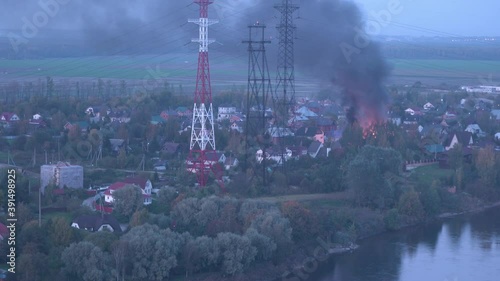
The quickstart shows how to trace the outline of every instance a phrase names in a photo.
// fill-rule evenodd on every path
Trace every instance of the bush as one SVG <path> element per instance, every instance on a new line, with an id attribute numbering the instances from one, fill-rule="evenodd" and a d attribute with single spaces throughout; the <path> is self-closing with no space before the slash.
<path id="1" fill-rule="evenodd" d="M 388 211 L 385 216 L 384 219 L 385 226 L 387 230 L 394 231 L 400 229 L 401 226 L 400 217 L 399 213 L 397 209 L 392 209 Z"/>
<path id="2" fill-rule="evenodd" d="M 424 210 L 419 197 L 418 193 L 412 190 L 403 194 L 400 198 L 398 205 L 398 209 L 399 213 L 403 215 L 408 216 L 411 221 L 416 220 L 421 220 L 424 216 Z"/>

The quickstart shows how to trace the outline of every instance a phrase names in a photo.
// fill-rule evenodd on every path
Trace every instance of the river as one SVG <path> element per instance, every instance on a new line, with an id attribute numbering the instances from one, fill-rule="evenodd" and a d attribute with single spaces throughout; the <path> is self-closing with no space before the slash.
<path id="1" fill-rule="evenodd" d="M 396 232 L 384 234 L 361 241 L 359 248 L 354 252 L 333 257 L 322 265 L 314 275 L 309 276 L 308 280 L 321 281 L 500 281 L 500 208 L 494 208 L 481 213 L 466 215 L 403 230 Z"/>

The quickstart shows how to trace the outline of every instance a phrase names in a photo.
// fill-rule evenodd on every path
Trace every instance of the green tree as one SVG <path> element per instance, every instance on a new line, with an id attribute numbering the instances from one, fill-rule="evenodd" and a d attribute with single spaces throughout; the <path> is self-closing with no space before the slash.
<path id="1" fill-rule="evenodd" d="M 231 233 L 218 233 L 216 240 L 217 247 L 220 249 L 222 260 L 221 270 L 223 274 L 231 276 L 243 272 L 255 259 L 257 252 L 256 248 L 251 245 L 251 241 L 246 237 Z"/>
<path id="2" fill-rule="evenodd" d="M 257 215 L 251 224 L 251 228 L 254 228 L 257 232 L 270 238 L 277 246 L 277 258 L 281 258 L 287 253 L 292 240 L 292 228 L 289 220 L 283 217 L 279 211 L 268 211 L 268 212 Z"/>
<path id="3" fill-rule="evenodd" d="M 386 228 L 387 229 L 391 231 L 397 230 L 401 227 L 400 222 L 400 217 L 399 213 L 397 209 L 390 209 L 386 214 L 384 218 L 384 221 Z"/>
<path id="4" fill-rule="evenodd" d="M 282 210 L 284 217 L 290 220 L 290 223 L 293 230 L 293 237 L 295 241 L 300 241 L 314 236 L 318 234 L 319 230 L 319 226 L 317 217 L 309 210 L 304 207 L 299 203 L 294 201 L 285 202 L 282 206 Z"/>
<path id="5" fill-rule="evenodd" d="M 420 200 L 427 215 L 432 217 L 439 214 L 441 206 L 441 199 L 438 192 L 439 183 L 438 181 L 434 181 L 431 186 L 424 186 L 418 190 L 420 190 Z"/>
<path id="6" fill-rule="evenodd" d="M 183 263 L 186 269 L 187 275 L 204 270 L 209 270 L 214 268 L 218 265 L 220 257 L 220 249 L 216 243 L 215 239 L 205 236 L 201 236 L 189 241 L 186 245 L 183 252 Z"/>
<path id="7" fill-rule="evenodd" d="M 189 235 L 176 233 L 169 230 L 161 230 L 156 226 L 146 224 L 134 228 L 121 238 L 128 243 L 129 251 L 129 260 L 132 265 L 131 271 L 132 271 L 131 277 L 135 280 L 142 280 L 161 281 L 169 278 L 171 270 L 178 265 L 177 256 L 189 239 Z"/>
<path id="8" fill-rule="evenodd" d="M 17 280 L 22 281 L 39 281 L 44 280 L 43 277 L 46 276 L 48 264 L 46 255 L 36 251 L 37 252 L 22 253 L 19 258 L 17 267 L 19 268 L 18 273 L 19 275 Z"/>
<path id="9" fill-rule="evenodd" d="M 487 187 L 492 187 L 495 185 L 498 172 L 496 165 L 496 154 L 494 149 L 491 145 L 487 147 L 479 150 L 476 159 L 476 167 L 482 183 Z"/>
<path id="10" fill-rule="evenodd" d="M 141 188 L 135 185 L 128 184 L 122 188 L 117 190 L 113 193 L 114 201 L 114 211 L 125 217 L 129 218 L 132 214 L 140 209 L 143 205 L 143 197 Z"/>
<path id="11" fill-rule="evenodd" d="M 262 260 L 266 261 L 271 259 L 275 253 L 277 246 L 275 242 L 274 242 L 268 237 L 257 232 L 259 231 L 252 228 L 250 228 L 246 231 L 245 235 L 250 241 L 252 246 L 256 248 L 257 252 L 256 256 L 256 260 Z"/>
<path id="12" fill-rule="evenodd" d="M 149 218 L 149 213 L 145 208 L 138 210 L 135 212 L 133 214 L 130 221 L 130 227 L 134 227 L 142 225 L 148 222 Z"/>
<path id="13" fill-rule="evenodd" d="M 124 147 L 122 147 L 119 151 L 118 155 L 116 159 L 117 166 L 122 169 L 126 167 L 127 165 L 127 155 L 126 151 Z"/>
<path id="14" fill-rule="evenodd" d="M 91 233 L 85 237 L 84 241 L 86 241 L 90 242 L 101 249 L 106 252 L 110 252 L 112 248 L 112 246 L 118 239 L 117 235 L 112 232 L 106 231 L 99 231 L 97 232 Z"/>
<path id="15" fill-rule="evenodd" d="M 401 197 L 398 204 L 398 212 L 401 214 L 409 217 L 411 221 L 423 219 L 424 215 L 424 210 L 419 197 L 418 193 L 413 190 L 411 190 L 404 193 Z"/>
<path id="16" fill-rule="evenodd" d="M 358 205 L 382 208 L 391 207 L 397 194 L 396 187 L 402 184 L 398 181 L 398 177 L 401 171 L 402 163 L 402 158 L 398 151 L 390 148 L 383 148 L 371 146 L 365 146 L 360 151 L 356 157 L 349 163 L 346 176 L 346 183 L 353 194 Z"/>
<path id="17" fill-rule="evenodd" d="M 110 256 L 101 250 L 100 248 L 89 242 L 81 242 L 72 244 L 62 252 L 62 260 L 64 263 L 64 271 L 69 280 L 98 281 L 103 281 L 107 280 L 111 277 Z"/>
<path id="18" fill-rule="evenodd" d="M 65 218 L 61 217 L 57 217 L 48 223 L 49 229 L 49 234 L 52 245 L 62 246 L 65 247 L 69 245 L 76 240 L 75 229 L 71 227 L 69 222 Z"/>

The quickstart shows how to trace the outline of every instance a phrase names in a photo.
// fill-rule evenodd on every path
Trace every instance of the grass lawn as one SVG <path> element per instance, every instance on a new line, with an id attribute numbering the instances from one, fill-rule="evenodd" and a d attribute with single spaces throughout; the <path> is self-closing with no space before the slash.
<path id="1" fill-rule="evenodd" d="M 42 219 L 46 221 L 46 220 L 53 219 L 59 217 L 61 217 L 67 220 L 69 224 L 72 220 L 71 214 L 68 212 L 56 212 L 46 213 L 44 214 L 42 210 Z M 36 214 L 37 219 L 38 218 L 38 214 Z"/>
<path id="2" fill-rule="evenodd" d="M 434 164 L 428 166 L 420 167 L 412 171 L 410 178 L 415 181 L 427 185 L 431 186 L 433 181 L 443 179 L 447 179 L 453 175 L 454 171 L 450 169 L 441 169 L 438 164 Z"/>

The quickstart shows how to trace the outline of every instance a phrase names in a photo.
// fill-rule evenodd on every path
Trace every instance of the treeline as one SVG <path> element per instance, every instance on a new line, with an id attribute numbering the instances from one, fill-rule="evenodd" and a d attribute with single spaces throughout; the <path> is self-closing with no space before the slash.
<path id="1" fill-rule="evenodd" d="M 93 233 L 73 228 L 65 217 L 55 217 L 47 219 L 45 213 L 41 228 L 34 218 L 32 210 L 25 204 L 21 204 L 17 211 L 23 218 L 19 220 L 18 229 L 17 252 L 19 256 L 17 267 L 18 273 L 9 280 L 145 280 L 166 280 L 176 275 L 189 276 L 196 273 L 219 273 L 223 276 L 231 276 L 242 273 L 256 263 L 270 261 L 278 263 L 284 260 L 292 248 L 293 244 L 306 236 L 319 234 L 318 220 L 297 203 L 287 203 L 280 206 L 267 202 L 251 200 L 238 200 L 230 198 L 208 197 L 201 198 L 189 197 L 187 193 L 177 194 L 173 188 L 165 188 L 160 191 L 156 210 L 148 211 L 140 204 L 133 213 L 123 211 L 132 206 L 122 206 L 119 211 L 130 222 L 131 230 L 122 235 L 110 232 L 99 232 Z M 117 194 L 117 204 L 127 205 L 127 195 L 121 195 Z M 87 213 L 84 209 L 79 208 L 71 213 L 75 215 Z M 8 243 L 2 243 L 2 251 L 6 249 Z M 5 257 L 1 257 L 1 261 L 5 262 Z"/>

